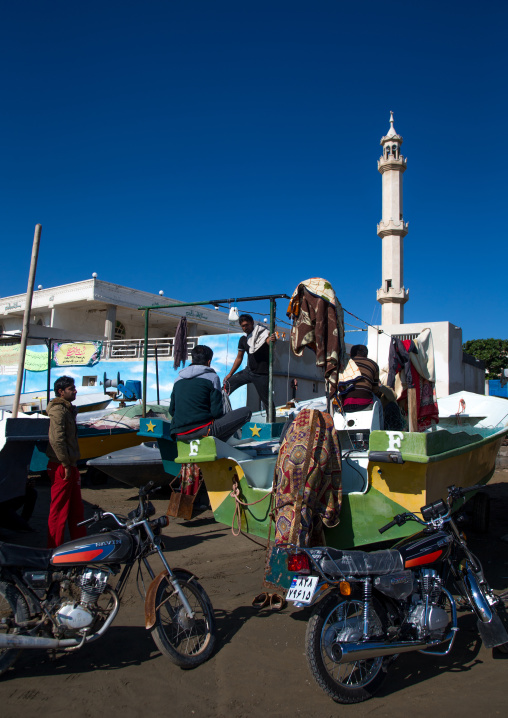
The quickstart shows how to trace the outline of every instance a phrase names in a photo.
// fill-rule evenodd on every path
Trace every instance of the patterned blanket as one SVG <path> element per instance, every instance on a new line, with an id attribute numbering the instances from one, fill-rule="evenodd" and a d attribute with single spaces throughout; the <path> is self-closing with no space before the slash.
<path id="1" fill-rule="evenodd" d="M 304 409 L 298 414 L 289 428 L 281 446 L 276 466 L 275 525 L 275 543 L 292 543 L 302 546 L 324 544 L 322 524 L 330 528 L 338 524 L 342 496 L 341 473 L 341 457 L 339 441 L 333 425 L 332 417 L 327 413 L 316 410 Z"/>

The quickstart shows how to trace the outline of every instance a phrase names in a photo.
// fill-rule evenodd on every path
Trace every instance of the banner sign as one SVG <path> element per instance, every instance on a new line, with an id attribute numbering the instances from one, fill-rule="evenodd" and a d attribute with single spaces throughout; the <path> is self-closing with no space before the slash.
<path id="1" fill-rule="evenodd" d="M 87 366 L 91 367 L 99 362 L 102 350 L 102 342 L 98 341 L 90 341 L 86 342 L 53 342 L 52 367 L 75 366 Z"/>
<path id="2" fill-rule="evenodd" d="M 25 363 L 24 368 L 28 370 L 37 372 L 42 371 L 46 371 L 48 367 L 48 354 L 46 350 L 39 352 L 33 350 L 27 349 L 25 356 Z M 17 366 L 19 362 L 20 346 L 19 344 L 17 345 L 0 347 L 0 365 L 7 366 Z"/>

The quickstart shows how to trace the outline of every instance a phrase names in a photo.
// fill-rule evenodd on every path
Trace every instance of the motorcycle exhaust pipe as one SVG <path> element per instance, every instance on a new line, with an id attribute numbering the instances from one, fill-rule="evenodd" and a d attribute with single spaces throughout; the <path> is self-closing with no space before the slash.
<path id="1" fill-rule="evenodd" d="M 70 639 L 57 639 L 41 637 L 12 634 L 0 634 L 0 650 L 12 648 L 25 649 L 50 649 L 65 648 L 79 645 L 82 640 Z"/>
<path id="2" fill-rule="evenodd" d="M 46 637 L 30 636 L 18 634 L 0 634 L 0 650 L 12 648 L 25 649 L 70 649 L 80 647 L 86 643 L 90 643 L 98 639 L 106 632 L 116 616 L 119 609 L 119 600 L 115 591 L 108 587 L 108 591 L 113 601 L 113 606 L 107 619 L 98 631 L 90 636 L 84 635 L 77 639 L 72 638 L 64 639 L 58 639 Z"/>
<path id="3" fill-rule="evenodd" d="M 337 643 L 332 646 L 333 661 L 341 664 L 348 663 L 380 657 L 415 651 L 420 651 L 437 646 L 452 639 L 454 633 L 452 630 L 446 637 L 438 641 L 427 642 L 415 641 L 407 641 L 390 643 L 382 642 L 360 643 Z"/>

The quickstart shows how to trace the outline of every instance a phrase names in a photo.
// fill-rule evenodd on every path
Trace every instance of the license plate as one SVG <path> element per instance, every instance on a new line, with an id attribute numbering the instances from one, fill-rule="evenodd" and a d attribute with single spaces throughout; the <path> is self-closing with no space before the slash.
<path id="1" fill-rule="evenodd" d="M 302 575 L 293 577 L 291 585 L 286 596 L 286 600 L 305 604 L 309 604 L 312 602 L 319 578 L 318 576 L 300 576 Z"/>

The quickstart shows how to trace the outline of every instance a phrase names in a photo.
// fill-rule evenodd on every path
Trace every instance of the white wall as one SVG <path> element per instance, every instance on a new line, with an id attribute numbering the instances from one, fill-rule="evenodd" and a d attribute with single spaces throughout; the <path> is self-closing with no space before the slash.
<path id="1" fill-rule="evenodd" d="M 462 329 L 448 322 L 429 322 L 386 326 L 382 327 L 384 333 L 380 334 L 376 329 L 369 327 L 368 334 L 368 344 L 369 356 L 377 362 L 381 369 L 387 365 L 390 341 L 391 335 L 409 335 L 418 334 L 426 328 L 431 329 L 434 346 L 436 377 L 436 393 L 438 398 L 450 395 L 462 390 L 472 391 L 484 395 L 485 374 L 483 369 L 463 362 L 462 339 Z"/>

